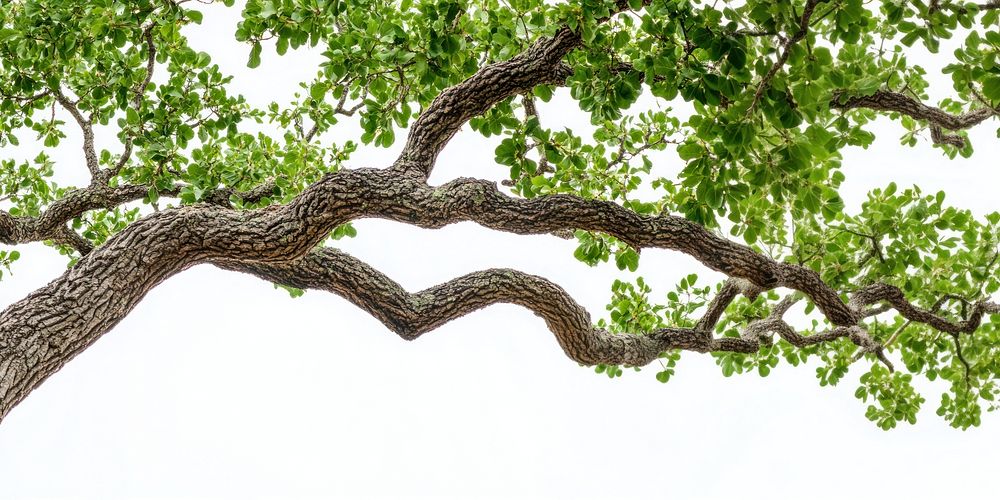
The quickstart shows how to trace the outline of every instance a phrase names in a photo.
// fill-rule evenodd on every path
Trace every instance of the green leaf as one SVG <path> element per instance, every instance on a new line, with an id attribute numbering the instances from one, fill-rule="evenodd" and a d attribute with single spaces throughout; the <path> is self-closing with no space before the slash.
<path id="1" fill-rule="evenodd" d="M 983 95 L 992 101 L 996 102 L 1000 101 L 1000 76 L 990 76 L 985 79 L 983 83 Z"/>
<path id="2" fill-rule="evenodd" d="M 260 15 L 263 19 L 268 19 L 275 16 L 278 12 L 275 0 L 265 0 L 262 4 Z"/>
<path id="3" fill-rule="evenodd" d="M 618 269 L 623 270 L 627 269 L 632 272 L 637 271 L 639 260 L 639 255 L 631 248 L 627 248 L 615 254 L 615 261 Z"/>
<path id="4" fill-rule="evenodd" d="M 260 66 L 261 60 L 261 52 L 262 48 L 260 42 L 255 42 L 252 46 L 250 53 L 248 62 L 247 66 L 251 68 L 256 68 Z"/>

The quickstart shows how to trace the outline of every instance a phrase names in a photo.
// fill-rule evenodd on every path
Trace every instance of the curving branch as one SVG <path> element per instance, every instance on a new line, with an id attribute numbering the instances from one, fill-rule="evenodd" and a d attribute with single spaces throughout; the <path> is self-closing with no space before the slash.
<path id="1" fill-rule="evenodd" d="M 88 187 L 71 191 L 53 203 L 37 217 L 20 216 L 16 217 L 0 209 L 0 243 L 12 245 L 51 240 L 69 244 L 78 250 L 86 248 L 78 238 L 67 234 L 66 223 L 88 211 L 99 209 L 110 209 L 132 201 L 140 200 L 148 194 L 148 187 L 139 185 L 125 185 L 113 188 L 98 184 L 93 184 Z M 182 188 L 178 185 L 160 193 L 166 196 L 177 196 Z"/>
<path id="2" fill-rule="evenodd" d="M 508 60 L 485 65 L 464 81 L 444 90 L 433 100 L 412 125 L 404 147 L 392 168 L 403 174 L 426 180 L 432 171 L 438 154 L 459 129 L 472 118 L 484 113 L 497 103 L 515 95 L 528 93 L 536 86 L 546 84 L 562 85 L 572 73 L 572 69 L 562 59 L 583 42 L 580 34 L 567 26 L 563 26 L 552 36 L 539 39 L 521 53 Z M 616 0 L 611 16 L 632 8 L 632 3 L 626 0 Z M 650 0 L 639 0 L 639 6 L 649 5 Z M 595 21 L 602 23 L 610 19 L 606 17 Z"/>
<path id="3" fill-rule="evenodd" d="M 948 144 L 960 148 L 965 146 L 967 140 L 959 134 L 944 134 L 943 130 L 959 131 L 973 127 L 994 116 L 1000 115 L 1000 110 L 983 107 L 961 114 L 952 114 L 938 108 L 927 105 L 914 98 L 902 93 L 885 90 L 878 90 L 874 94 L 866 96 L 853 96 L 841 102 L 841 93 L 835 93 L 830 104 L 831 108 L 845 110 L 861 108 L 899 113 L 921 121 L 927 122 L 931 128 L 932 139 L 935 144 Z"/>
<path id="4" fill-rule="evenodd" d="M 155 66 L 156 52 L 156 48 L 153 36 L 153 31 L 156 25 L 152 23 L 143 28 L 142 35 L 146 47 L 147 57 L 144 76 L 140 83 L 133 90 L 133 97 L 131 103 L 136 112 L 140 112 L 144 96 L 153 77 Z M 132 151 L 134 144 L 134 137 L 132 133 L 129 133 L 126 138 L 121 156 L 111 169 L 104 175 L 108 179 L 118 174 L 127 163 L 131 157 Z"/>
<path id="5" fill-rule="evenodd" d="M 327 175 L 287 205 L 243 212 L 205 204 L 162 210 L 130 225 L 84 257 L 64 275 L 0 313 L 0 416 L 6 413 L 31 390 L 120 321 L 157 284 L 194 264 L 210 262 L 237 262 L 247 266 L 273 265 L 298 259 L 324 240 L 333 228 L 352 219 L 376 217 L 432 228 L 465 221 L 516 234 L 539 234 L 568 229 L 581 229 L 609 233 L 637 248 L 649 247 L 677 250 L 693 256 L 708 267 L 751 283 L 756 290 L 785 286 L 805 293 L 836 327 L 856 327 L 862 312 L 847 304 L 812 270 L 776 261 L 716 235 L 693 222 L 674 216 L 643 216 L 610 202 L 560 195 L 521 200 L 501 194 L 493 183 L 464 178 L 436 188 L 391 170 L 343 170 Z M 705 335 L 690 335 L 690 331 L 665 330 L 651 335 L 662 346 L 687 345 L 689 349 L 754 351 L 759 340 L 726 338 L 707 341 Z M 639 361 L 636 351 L 619 351 L 619 359 Z"/>
<path id="6" fill-rule="evenodd" d="M 753 285 L 741 280 L 731 278 L 725 281 L 721 289 L 707 306 L 706 311 L 702 317 L 696 324 L 694 328 L 697 331 L 704 332 L 710 335 L 712 330 L 718 322 L 726 309 L 739 294 L 742 293 L 750 298 L 754 298 L 759 294 L 759 290 L 754 288 Z"/>
<path id="7" fill-rule="evenodd" d="M 786 63 L 790 55 L 792 47 L 804 38 L 808 32 L 810 21 L 817 6 L 821 3 L 829 0 L 807 0 L 800 18 L 797 31 L 783 42 L 780 53 L 775 61 L 759 83 L 748 110 L 748 114 L 752 113 L 771 81 L 778 72 Z"/>
<path id="8" fill-rule="evenodd" d="M 413 124 L 404 147 L 394 166 L 397 170 L 426 179 L 430 174 L 438 154 L 455 133 L 470 119 L 485 112 L 495 104 L 513 95 L 526 93 L 539 84 L 563 84 L 571 74 L 571 70 L 561 59 L 582 42 L 580 36 L 568 28 L 563 28 L 552 37 L 538 40 L 525 51 L 509 60 L 495 63 L 483 67 L 467 80 L 445 90 L 435 98 Z"/>
<path id="9" fill-rule="evenodd" d="M 88 240 L 79 234 L 67 225 L 63 225 L 51 235 L 51 240 L 58 244 L 66 245 L 74 249 L 82 256 L 86 255 L 91 252 L 94 248 L 93 244 Z"/>
<path id="10" fill-rule="evenodd" d="M 849 338 L 869 353 L 882 350 L 860 327 L 837 327 L 827 332 L 806 336 L 798 333 L 781 318 L 795 301 L 787 299 L 776 306 L 768 318 L 750 323 L 738 338 L 714 338 L 712 330 L 726 307 L 740 293 L 756 295 L 759 289 L 741 280 L 728 280 L 694 328 L 663 328 L 644 334 L 616 334 L 594 327 L 589 313 L 562 288 L 544 278 L 509 269 L 492 269 L 471 273 L 415 293 L 409 293 L 393 280 L 360 260 L 334 248 L 320 248 L 290 262 L 272 263 L 248 262 L 220 260 L 213 263 L 220 268 L 249 274 L 284 285 L 304 289 L 324 290 L 343 297 L 373 316 L 405 340 L 413 340 L 457 318 L 494 304 L 506 303 L 524 306 L 543 319 L 565 353 L 571 360 L 588 365 L 603 363 L 643 366 L 655 360 L 662 352 L 678 349 L 700 352 L 730 351 L 752 353 L 770 342 L 769 333 L 776 333 L 791 344 L 800 347 Z"/>
<path id="11" fill-rule="evenodd" d="M 68 111 L 81 130 L 83 135 L 83 148 L 86 166 L 91 175 L 92 183 L 96 183 L 100 177 L 100 171 L 97 152 L 96 154 L 93 124 L 91 118 L 84 117 L 74 101 L 71 100 L 58 89 L 53 89 L 52 92 L 56 100 L 62 107 Z"/>
<path id="12" fill-rule="evenodd" d="M 885 90 L 879 90 L 868 96 L 855 96 L 842 100 L 845 91 L 835 91 L 829 102 L 830 108 L 845 111 L 853 109 L 866 109 L 877 111 L 899 113 L 929 123 L 932 141 L 936 144 L 948 144 L 960 148 L 965 146 L 966 138 L 958 134 L 947 134 L 944 130 L 958 131 L 971 128 L 995 116 L 1000 116 L 1000 110 L 983 107 L 961 114 L 951 114 L 941 109 L 927 105 L 914 98 L 902 93 Z M 613 73 L 630 73 L 638 71 L 633 65 L 627 62 L 619 61 L 609 70 Z M 654 81 L 665 81 L 664 77 L 655 74 Z"/>
<path id="13" fill-rule="evenodd" d="M 696 349 L 705 347 L 704 340 L 688 331 L 675 330 L 659 339 L 641 335 L 615 335 L 593 326 L 590 314 L 562 288 L 544 278 L 509 269 L 492 269 L 471 273 L 415 293 L 409 293 L 393 280 L 358 259 L 333 248 L 321 248 L 290 262 L 275 263 L 220 261 L 214 263 L 217 267 L 250 274 L 272 282 L 303 289 L 325 290 L 345 298 L 373 316 L 405 340 L 414 340 L 448 322 L 493 304 L 506 303 L 519 305 L 532 311 L 544 320 L 569 358 L 584 364 L 610 363 L 642 366 L 656 359 L 661 352 L 676 348 Z"/>
<path id="14" fill-rule="evenodd" d="M 983 316 L 987 314 L 1000 314 L 1000 304 L 985 300 L 980 300 L 971 304 L 971 310 L 966 311 L 966 317 L 961 321 L 952 321 L 936 313 L 947 298 L 955 298 L 950 295 L 943 297 L 929 310 L 918 307 L 907 300 L 901 289 L 893 285 L 884 283 L 875 283 L 857 291 L 852 295 L 849 305 L 855 308 L 860 308 L 881 302 L 887 303 L 909 322 L 923 323 L 939 331 L 952 334 L 970 333 L 976 330 L 981 323 Z"/>
<path id="15" fill-rule="evenodd" d="M 534 95 L 530 93 L 525 93 L 521 99 L 522 105 L 524 109 L 526 121 L 533 118 L 540 123 L 540 118 L 535 101 Z M 543 174 L 552 171 L 545 152 L 545 144 L 539 141 L 535 148 L 539 157 L 538 169 L 537 170 L 538 174 Z"/>

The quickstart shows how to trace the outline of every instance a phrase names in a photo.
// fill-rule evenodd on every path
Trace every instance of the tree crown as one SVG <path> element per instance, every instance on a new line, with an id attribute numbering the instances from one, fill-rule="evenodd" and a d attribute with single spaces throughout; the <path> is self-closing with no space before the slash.
<path id="1" fill-rule="evenodd" d="M 492 302 L 516 302 L 542 315 L 568 356 L 611 376 L 658 359 L 657 380 L 668 382 L 682 350 L 711 352 L 724 374 L 755 372 L 764 377 L 781 361 L 797 366 L 814 359 L 820 385 L 837 384 L 861 358 L 869 360 L 855 395 L 867 404 L 867 417 L 886 429 L 914 419 L 925 398 L 913 389 L 914 375 L 948 383 L 936 412 L 958 428 L 974 426 L 1000 393 L 1000 308 L 997 304 L 1000 213 L 977 214 L 947 205 L 945 193 L 890 185 L 874 188 L 858 210 L 847 209 L 840 196 L 843 151 L 871 145 L 875 119 L 888 116 L 900 130 L 904 147 L 928 140 L 945 158 L 973 155 L 968 128 L 995 125 L 1000 108 L 1000 4 L 960 2 L 762 1 L 707 3 L 672 0 L 509 1 L 249 0 L 235 36 L 247 45 L 247 66 L 255 69 L 267 58 L 310 47 L 322 52 L 323 62 L 293 101 L 257 107 L 236 93 L 210 54 L 191 49 L 184 32 L 203 21 L 202 13 L 188 1 L 15 0 L 0 6 L 0 143 L 8 152 L 0 167 L 0 241 L 13 245 L 42 240 L 70 258 L 72 267 L 50 294 L 84 302 L 70 284 L 94 277 L 94 294 L 126 278 L 103 275 L 131 248 L 155 248 L 142 235 L 178 222 L 202 229 L 169 233 L 193 246 L 168 247 L 177 260 L 157 264 L 122 260 L 132 279 L 150 265 L 157 282 L 198 261 L 261 276 L 297 295 L 309 287 L 335 292 L 358 304 L 407 339 Z M 613 283 L 607 317 L 594 323 L 564 290 L 546 280 L 511 270 L 485 270 L 412 295 L 366 264 L 335 249 L 335 240 L 356 235 L 351 219 L 376 216 L 432 228 L 464 220 L 519 234 L 550 233 L 579 240 L 574 258 L 590 266 L 612 261 L 622 271 L 638 272 L 642 248 L 678 249 L 729 279 L 709 285 L 692 273 L 661 299 L 641 277 Z M 5 312 L 12 333 L 0 335 L 0 371 L 27 388 L 0 390 L 0 416 L 76 352 L 41 332 L 53 353 L 37 383 L 28 346 L 41 340 L 17 329 L 32 324 L 31 296 Z M 503 186 L 463 178 L 434 188 L 425 184 L 439 152 L 466 123 L 471 131 L 496 140 L 493 161 L 502 168 Z M 83 137 L 79 164 L 90 176 L 83 187 L 57 185 L 49 149 L 64 147 L 69 133 Z M 69 344 L 87 346 L 142 298 L 146 283 L 101 324 L 66 316 Z M 547 102 L 567 94 L 590 118 L 590 124 L 561 129 L 546 125 Z M 387 148 L 402 143 L 400 158 L 383 170 L 349 169 L 351 155 L 359 146 Z M 940 65 L 929 70 L 908 59 L 912 47 L 925 47 Z M 950 78 L 949 96 L 930 105 L 931 82 Z M 800 303 L 808 326 L 794 328 L 782 316 Z M 6 249 L 0 261 L 8 269 L 20 254 Z M 957 47 L 951 55 L 938 54 L 943 40 Z"/>

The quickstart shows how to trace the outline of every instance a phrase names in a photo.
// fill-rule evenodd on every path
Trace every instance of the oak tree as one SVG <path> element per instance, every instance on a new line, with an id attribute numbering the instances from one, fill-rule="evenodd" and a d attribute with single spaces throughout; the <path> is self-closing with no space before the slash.
<path id="1" fill-rule="evenodd" d="M 14 246 L 42 241 L 70 260 L 65 274 L 0 312 L 0 419 L 58 369 L 116 325 L 159 283 L 198 263 L 253 275 L 291 291 L 326 290 L 351 301 L 408 341 L 491 303 L 515 303 L 540 315 L 569 359 L 611 376 L 658 362 L 654 377 L 667 383 L 682 352 L 710 353 L 725 375 L 768 372 L 779 363 L 812 364 L 822 385 L 839 383 L 850 367 L 865 371 L 856 392 L 871 420 L 886 429 L 914 419 L 925 398 L 912 387 L 914 376 L 947 382 L 936 412 L 957 428 L 973 427 L 1000 394 L 999 212 L 980 217 L 946 204 L 945 193 L 876 185 L 858 210 L 848 210 L 838 194 L 843 150 L 869 146 L 873 119 L 890 117 L 902 133 L 902 146 L 930 140 L 945 158 L 973 154 L 968 128 L 995 125 L 1000 108 L 1000 3 L 952 0 L 898 1 L 825 0 L 692 2 L 687 0 L 587 0 L 563 3 L 524 0 L 248 0 L 234 37 L 246 44 L 248 67 L 308 46 L 322 51 L 323 62 L 293 101 L 257 108 L 235 93 L 210 54 L 192 49 L 183 34 L 203 21 L 198 0 L 9 0 L 0 5 L 0 242 L 0 263 L 8 268 L 21 256 Z M 546 279 L 511 269 L 485 269 L 412 294 L 358 258 L 338 250 L 336 240 L 357 235 L 351 221 L 377 217 L 431 229 L 467 220 L 496 231 L 576 238 L 575 258 L 588 266 L 612 261 L 619 269 L 638 272 L 641 250 L 680 251 L 729 279 L 706 284 L 693 269 L 665 298 L 656 298 L 642 277 L 613 283 L 607 317 L 595 322 L 567 291 Z M 495 153 L 473 161 L 497 163 L 506 181 L 459 178 L 434 186 L 427 182 L 439 154 L 458 131 L 495 138 Z M 926 69 L 907 60 L 907 48 L 921 45 L 936 54 L 942 39 L 961 41 L 955 53 L 938 55 L 953 83 L 951 98 L 929 103 Z M 90 173 L 85 186 L 58 186 L 49 152 L 72 134 L 83 138 L 76 166 Z M 546 106 L 554 93 L 567 93 L 592 120 L 575 129 L 547 127 Z M 390 147 L 399 140 L 404 146 L 394 163 L 364 169 L 350 163 L 356 147 Z M 665 155 L 681 163 L 675 174 L 660 164 Z M 98 146 L 98 134 L 113 134 L 114 147 Z M 343 117 L 356 117 L 361 129 L 350 129 Z M 793 307 L 805 322 L 787 319 Z"/>

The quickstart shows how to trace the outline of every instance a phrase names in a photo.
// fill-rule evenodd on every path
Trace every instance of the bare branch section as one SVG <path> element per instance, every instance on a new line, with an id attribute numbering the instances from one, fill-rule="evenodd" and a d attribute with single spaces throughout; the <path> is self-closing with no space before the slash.
<path id="1" fill-rule="evenodd" d="M 97 152 L 96 154 L 93 125 L 92 119 L 84 116 L 77 106 L 75 102 L 70 99 L 59 90 L 55 90 L 54 95 L 56 100 L 62 107 L 68 111 L 81 130 L 83 135 L 83 148 L 86 165 L 91 175 L 92 182 L 96 182 L 100 177 L 100 171 Z"/>
<path id="2" fill-rule="evenodd" d="M 954 131 L 964 130 L 979 124 L 992 117 L 1000 114 L 1000 110 L 983 107 L 958 115 L 949 113 L 935 107 L 929 106 L 912 97 L 902 93 L 885 90 L 878 90 L 873 95 L 852 97 L 843 102 L 840 101 L 840 96 L 835 94 L 831 102 L 831 108 L 847 110 L 860 108 L 899 113 L 927 123 L 931 126 L 932 140 L 937 144 L 948 144 L 958 147 L 965 147 L 965 138 L 956 134 L 945 134 L 942 129 Z"/>
<path id="3" fill-rule="evenodd" d="M 302 258 L 286 263 L 217 262 L 217 266 L 225 269 L 248 273 L 270 281 L 299 288 L 329 291 L 343 297 L 372 315 L 405 340 L 414 340 L 448 322 L 493 304 L 508 303 L 524 306 L 543 318 L 562 348 L 571 359 L 584 364 L 614 363 L 642 366 L 654 360 L 661 352 L 674 348 L 691 348 L 704 347 L 699 338 L 688 335 L 682 345 L 675 345 L 646 336 L 634 335 L 614 335 L 594 327 L 589 313 L 562 288 L 546 279 L 510 269 L 492 269 L 469 274 L 416 293 L 409 293 L 393 280 L 354 257 L 332 248 L 324 248 L 311 252 Z"/>
<path id="4" fill-rule="evenodd" d="M 143 100 L 148 87 L 152 80 L 155 68 L 156 48 L 153 36 L 153 31 L 157 25 L 149 24 L 143 29 L 142 36 L 146 47 L 147 57 L 145 71 L 143 79 L 133 90 L 132 105 L 136 112 L 140 112 Z M 130 133 L 126 138 L 122 154 L 118 160 L 106 176 L 109 179 L 118 174 L 127 163 L 131 157 L 134 144 L 134 136 Z"/>
<path id="5" fill-rule="evenodd" d="M 864 348 L 872 351 L 880 349 L 859 327 L 840 327 L 816 335 L 802 336 L 781 319 L 793 301 L 787 300 L 779 304 L 768 318 L 750 324 L 739 338 L 714 338 L 712 331 L 726 306 L 740 293 L 756 294 L 758 289 L 741 280 L 728 280 L 694 328 L 664 328 L 645 334 L 613 334 L 593 326 L 590 314 L 559 286 L 543 278 L 510 269 L 492 269 L 469 274 L 415 293 L 409 293 L 393 280 L 361 261 L 336 249 L 322 248 L 287 263 L 256 263 L 224 261 L 214 263 L 220 268 L 252 274 L 266 280 L 297 288 L 329 291 L 343 297 L 375 317 L 405 340 L 414 340 L 448 322 L 493 304 L 508 303 L 525 307 L 543 319 L 568 357 L 582 364 L 623 364 L 631 366 L 643 366 L 655 360 L 662 352 L 679 349 L 701 352 L 723 351 L 756 352 L 762 344 L 771 342 L 769 334 L 776 333 L 792 344 L 801 347 L 847 337 Z"/>
<path id="6" fill-rule="evenodd" d="M 451 138 L 468 120 L 485 112 L 495 104 L 511 96 L 528 92 L 536 86 L 544 84 L 562 84 L 571 74 L 569 67 L 562 62 L 562 58 L 581 43 L 581 37 L 568 28 L 563 28 L 555 36 L 539 40 L 523 53 L 509 60 L 485 66 L 468 79 L 442 92 L 428 107 L 413 124 L 402 152 L 393 167 L 407 173 L 412 173 L 424 180 L 429 176 L 439 152 Z"/>
<path id="7" fill-rule="evenodd" d="M 99 209 L 110 209 L 132 201 L 140 200 L 148 194 L 147 186 L 127 185 L 112 188 L 99 184 L 93 184 L 86 188 L 74 190 L 56 201 L 37 217 L 15 217 L 0 209 L 0 243 L 11 245 L 47 240 L 70 244 L 84 255 L 93 247 L 83 244 L 78 235 L 71 236 L 72 231 L 66 227 L 67 222 L 89 211 Z M 160 193 L 165 196 L 177 196 L 180 191 L 180 185 Z"/>

